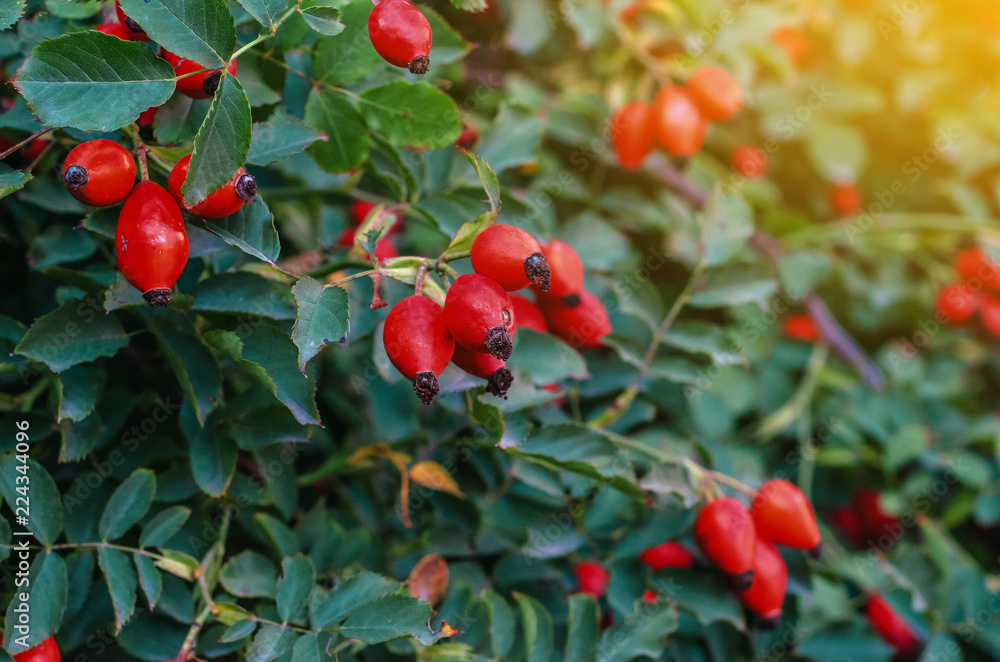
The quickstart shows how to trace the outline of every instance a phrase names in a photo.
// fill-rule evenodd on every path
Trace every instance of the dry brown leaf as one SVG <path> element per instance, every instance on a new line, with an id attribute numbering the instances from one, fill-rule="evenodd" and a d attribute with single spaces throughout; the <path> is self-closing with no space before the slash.
<path id="1" fill-rule="evenodd" d="M 408 590 L 410 595 L 424 601 L 433 606 L 442 598 L 447 589 L 449 578 L 449 569 L 441 555 L 425 555 L 412 570 L 407 581 Z"/>
<path id="2" fill-rule="evenodd" d="M 447 492 L 461 498 L 465 496 L 455 481 L 445 468 L 436 462 L 430 461 L 422 461 L 413 465 L 409 471 L 410 477 L 414 482 L 432 489 Z"/>

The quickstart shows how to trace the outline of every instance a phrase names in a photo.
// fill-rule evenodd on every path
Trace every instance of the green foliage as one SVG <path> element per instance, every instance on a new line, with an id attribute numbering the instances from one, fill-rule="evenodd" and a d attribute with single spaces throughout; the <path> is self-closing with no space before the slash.
<path id="1" fill-rule="evenodd" d="M 987 83 L 996 62 L 997 9 L 989 3 L 647 1 L 631 20 L 631 0 L 440 0 L 418 4 L 434 31 L 430 74 L 418 77 L 383 62 L 367 35 L 371 0 L 121 0 L 122 9 L 161 47 L 213 70 L 238 62 L 211 100 L 190 100 L 157 49 L 92 30 L 115 13 L 111 1 L 0 0 L 0 68 L 13 84 L 0 89 L 0 234 L 0 409 L 7 433 L 0 441 L 0 552 L 5 633 L 15 632 L 22 589 L 32 612 L 30 647 L 54 635 L 66 660 L 211 660 L 484 662 L 786 660 L 889 662 L 895 654 L 864 616 L 868 595 L 882 594 L 925 646 L 918 660 L 1000 660 L 998 381 L 997 341 L 983 315 L 964 327 L 948 324 L 933 311 L 939 289 L 958 280 L 951 261 L 967 245 L 995 249 L 1000 141 L 988 114 L 1000 97 Z M 506 222 L 574 246 L 586 266 L 586 286 L 609 311 L 613 331 L 596 350 L 520 327 L 509 363 L 515 381 L 504 401 L 486 393 L 483 381 L 448 367 L 436 403 L 425 408 L 388 361 L 381 334 L 386 310 L 422 284 L 423 294 L 441 303 L 483 228 Z M 176 161 L 193 153 L 183 198 L 196 204 L 244 168 L 257 178 L 258 195 L 227 219 L 185 218 L 191 253 L 168 308 L 151 309 L 115 266 L 116 207 L 91 210 L 62 186 L 62 161 L 74 145 L 100 136 L 142 154 L 147 177 L 163 185 Z M 821 559 L 782 548 L 790 577 L 779 629 L 760 631 L 722 575 L 706 565 L 650 570 L 637 555 L 668 540 L 696 549 L 691 529 L 698 508 L 715 493 L 744 499 L 772 477 L 798 483 L 816 509 L 825 546 Z M 711 127 L 704 149 L 688 160 L 653 154 L 637 172 L 617 168 L 609 119 L 614 110 L 708 63 L 732 72 L 746 100 L 739 115 Z M 879 491 L 891 527 L 858 541 L 837 522 L 861 490 Z M 759 146 L 769 157 L 768 175 L 748 181 L 729 164 L 741 144 Z M 573 567 L 583 560 L 600 561 L 611 581 L 600 598 L 580 593 Z M 802 28 L 812 53 L 797 63 L 769 37 L 775 27 Z M 820 324 L 823 339 L 812 345 L 783 335 L 783 320 L 808 311 Z M 830 187 L 855 182 L 864 202 L 858 214 L 836 220 Z M 30 477 L 30 537 L 17 519 L 25 476 Z M 152 137 L 132 123 L 156 106 Z M 480 137 L 461 151 L 454 144 L 470 125 Z M 430 553 L 445 559 L 446 575 L 419 561 Z M 379 242 L 387 242 L 401 257 L 376 259 Z M 23 648 L 8 636 L 0 661 Z M 419 586 L 434 586 L 432 604 L 417 597 Z M 354 220 L 356 200 L 374 205 Z M 8 149 L 40 132 L 33 146 Z M 18 567 L 25 539 L 32 558 Z"/>

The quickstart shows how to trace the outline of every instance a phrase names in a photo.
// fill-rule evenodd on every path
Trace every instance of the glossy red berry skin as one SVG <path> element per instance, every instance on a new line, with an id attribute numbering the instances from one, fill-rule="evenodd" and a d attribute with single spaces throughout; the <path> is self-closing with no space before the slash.
<path id="1" fill-rule="evenodd" d="M 350 211 L 351 220 L 354 226 L 360 226 L 376 206 L 375 204 L 366 201 L 358 200 L 352 204 Z M 389 229 L 391 233 L 400 231 L 403 227 L 403 217 L 399 214 L 394 213 L 390 216 L 394 219 Z"/>
<path id="2" fill-rule="evenodd" d="M 476 237 L 471 250 L 472 266 L 475 272 L 496 281 L 506 291 L 516 291 L 533 284 L 545 291 L 549 291 L 551 273 L 549 265 L 538 242 L 526 230 L 510 225 L 494 225 L 485 229 Z"/>
<path id="3" fill-rule="evenodd" d="M 509 298 L 512 306 L 517 324 L 518 328 L 527 328 L 542 333 L 548 333 L 548 325 L 541 311 L 535 303 L 528 299 L 518 294 L 509 294 Z"/>
<path id="4" fill-rule="evenodd" d="M 707 132 L 708 125 L 687 89 L 677 85 L 667 85 L 658 93 L 654 106 L 654 119 L 657 136 L 661 144 L 668 153 L 677 156 L 692 156 L 700 150 Z"/>
<path id="5" fill-rule="evenodd" d="M 130 152 L 114 141 L 103 139 L 95 139 L 78 145 L 71 150 L 64 163 L 63 172 L 64 185 L 69 193 L 76 199 L 91 206 L 106 206 L 117 204 L 127 196 L 135 184 L 136 168 L 134 160 Z"/>
<path id="6" fill-rule="evenodd" d="M 840 218 L 845 218 L 855 216 L 862 210 L 863 202 L 860 192 L 853 183 L 848 182 L 844 183 L 838 183 L 833 185 L 830 192 L 830 204 L 833 209 L 836 216 Z"/>
<path id="7" fill-rule="evenodd" d="M 486 352 L 503 361 L 509 360 L 513 347 L 513 339 L 515 328 L 515 317 L 508 294 L 494 280 L 478 274 L 465 274 L 456 279 L 447 293 L 445 305 L 445 319 L 448 328 L 457 343 L 474 352 Z"/>
<path id="8" fill-rule="evenodd" d="M 739 594 L 739 598 L 747 608 L 758 616 L 758 626 L 762 629 L 774 629 L 781 623 L 782 607 L 787 587 L 788 572 L 785 562 L 773 544 L 764 539 L 759 539 L 756 544 L 753 565 L 753 580 L 750 588 Z"/>
<path id="9" fill-rule="evenodd" d="M 602 597 L 606 592 L 610 577 L 608 571 L 602 567 L 599 563 L 591 561 L 585 561 L 577 564 L 574 569 L 580 593 L 581 592 L 590 595 L 596 598 Z"/>
<path id="10" fill-rule="evenodd" d="M 172 288 L 183 271 L 189 254 L 189 244 L 181 212 L 175 200 L 165 189 L 152 181 L 142 181 L 137 184 L 126 199 L 119 216 L 115 241 L 118 265 L 124 277 L 135 287 L 140 290 L 149 305 L 160 306 L 169 304 Z"/>
<path id="11" fill-rule="evenodd" d="M 408 69 L 413 74 L 423 74 L 428 71 L 430 63 L 429 56 L 433 38 L 432 29 L 426 17 L 407 0 L 380 0 L 369 15 L 368 29 L 371 41 L 375 49 L 383 59 L 395 66 Z"/>
<path id="12" fill-rule="evenodd" d="M 550 297 L 564 297 L 570 295 L 577 294 L 583 290 L 585 272 L 583 263 L 580 257 L 573 247 L 562 241 L 554 239 L 547 244 L 542 246 L 542 252 L 548 262 L 551 273 L 550 287 L 546 295 Z"/>
<path id="13" fill-rule="evenodd" d="M 780 480 L 772 480 L 764 483 L 759 489 L 751 505 L 751 513 L 758 535 L 769 540 L 775 544 L 810 551 L 817 559 L 820 552 L 821 538 L 813 509 L 808 500 L 798 487 L 788 481 Z"/>
<path id="14" fill-rule="evenodd" d="M 980 315 L 984 328 L 993 335 L 1000 337 L 1000 300 L 989 296 L 983 296 L 980 306 Z"/>
<path id="15" fill-rule="evenodd" d="M 639 555 L 639 559 L 654 571 L 669 567 L 676 568 L 691 568 L 694 563 L 694 555 L 683 545 L 676 542 L 667 542 L 645 550 Z"/>
<path id="16" fill-rule="evenodd" d="M 898 658 L 903 659 L 910 659 L 918 653 L 922 645 L 922 641 L 908 624 L 891 606 L 882 596 L 874 594 L 869 597 L 865 612 L 868 620 L 884 641 L 893 647 Z"/>
<path id="17" fill-rule="evenodd" d="M 697 70 L 687 81 L 687 88 L 703 116 L 711 121 L 724 121 L 740 110 L 743 102 L 742 94 L 738 85 L 729 72 L 718 66 L 706 66 Z"/>
<path id="18" fill-rule="evenodd" d="M 738 501 L 727 496 L 710 502 L 701 509 L 695 523 L 694 530 L 695 539 L 700 549 L 711 562 L 728 574 L 733 576 L 738 590 L 745 590 L 749 588 L 754 578 L 754 550 L 759 541 L 750 512 Z"/>
<path id="19" fill-rule="evenodd" d="M 54 638 L 50 637 L 37 646 L 12 656 L 15 662 L 60 662 L 61 659 L 60 652 Z"/>
<path id="20" fill-rule="evenodd" d="M 976 288 L 980 283 L 992 289 L 1000 289 L 1000 264 L 995 263 L 978 245 L 962 250 L 955 259 L 955 268 L 962 280 Z"/>
<path id="21" fill-rule="evenodd" d="M 761 177 L 767 173 L 768 167 L 768 158 L 766 153 L 762 149 L 748 145 L 742 145 L 735 150 L 732 156 L 732 163 L 734 168 L 743 176 L 749 179 L 753 179 Z"/>
<path id="22" fill-rule="evenodd" d="M 972 288 L 962 283 L 945 287 L 939 292 L 935 305 L 938 316 L 946 323 L 961 324 L 969 321 L 980 307 L 980 299 L 978 293 Z"/>
<path id="23" fill-rule="evenodd" d="M 654 109 L 649 103 L 634 102 L 625 105 L 613 114 L 611 122 L 611 137 L 620 165 L 627 170 L 635 170 L 641 167 L 655 146 L 655 134 Z"/>
<path id="24" fill-rule="evenodd" d="M 115 5 L 116 14 L 121 25 L 124 26 L 130 36 L 129 39 L 135 41 L 148 41 L 149 37 L 136 22 L 127 16 L 123 11 L 118 1 L 116 0 Z"/>
<path id="25" fill-rule="evenodd" d="M 575 348 L 589 349 L 601 346 L 603 337 L 611 333 L 611 323 L 604 306 L 598 298 L 583 289 L 579 294 L 558 298 L 544 297 L 539 301 L 539 305 L 546 319 L 551 333 Z"/>
<path id="26" fill-rule="evenodd" d="M 133 37 L 133 33 L 121 23 L 105 23 L 96 28 L 94 30 L 117 37 L 120 39 L 128 41 L 137 40 Z"/>
<path id="27" fill-rule="evenodd" d="M 192 206 L 185 206 L 181 190 L 189 170 L 191 155 L 187 155 L 177 162 L 172 170 L 168 180 L 168 187 L 171 194 L 180 206 L 188 213 L 202 218 L 215 219 L 227 217 L 240 209 L 256 195 L 256 183 L 254 177 L 241 168 L 231 180 L 211 193 L 206 199 Z"/>
<path id="28" fill-rule="evenodd" d="M 487 353 L 471 352 L 460 345 L 456 345 L 452 361 L 455 365 L 467 373 L 480 378 L 487 380 L 487 393 L 506 399 L 508 390 L 513 382 L 513 377 L 511 373 L 506 367 L 506 362 L 499 359 Z"/>
<path id="29" fill-rule="evenodd" d="M 173 68 L 176 75 L 181 76 L 187 74 L 192 74 L 178 80 L 176 86 L 181 93 L 193 99 L 211 99 L 220 85 L 223 73 L 221 69 L 202 71 L 205 67 L 192 60 L 180 57 L 168 51 L 162 51 L 161 55 Z M 230 75 L 235 75 L 238 63 L 234 60 L 228 65 L 227 70 Z"/>
<path id="30" fill-rule="evenodd" d="M 439 391 L 437 378 L 450 362 L 454 353 L 455 343 L 445 324 L 444 311 L 438 304 L 421 295 L 412 295 L 397 303 L 388 314 L 383 330 L 383 341 L 389 359 L 402 375 L 413 382 L 413 389 L 424 404 L 430 404 Z"/>
<path id="31" fill-rule="evenodd" d="M 794 315 L 785 320 L 783 327 L 784 334 L 789 338 L 813 343 L 818 341 L 821 336 L 821 331 L 813 318 L 808 315 Z"/>

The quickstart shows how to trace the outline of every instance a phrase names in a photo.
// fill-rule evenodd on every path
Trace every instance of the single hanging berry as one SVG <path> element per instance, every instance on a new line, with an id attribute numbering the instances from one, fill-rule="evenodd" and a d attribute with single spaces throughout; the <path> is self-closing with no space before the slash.
<path id="1" fill-rule="evenodd" d="M 580 592 L 590 595 L 596 598 L 602 597 L 606 592 L 610 577 L 609 572 L 598 563 L 591 561 L 585 561 L 577 564 L 574 569 L 578 585 Z"/>
<path id="2" fill-rule="evenodd" d="M 350 209 L 350 217 L 354 226 L 360 226 L 376 206 L 374 203 L 361 200 L 356 200 L 352 205 Z M 389 227 L 389 233 L 394 233 L 403 230 L 404 220 L 401 214 L 391 213 L 392 223 Z"/>
<path id="3" fill-rule="evenodd" d="M 728 574 L 733 576 L 737 590 L 745 590 L 750 587 L 754 579 L 754 551 L 758 538 L 750 512 L 738 501 L 732 498 L 724 497 L 710 502 L 703 507 L 699 513 L 694 527 L 694 535 L 699 548 L 711 562 Z"/>
<path id="4" fill-rule="evenodd" d="M 562 241 L 554 239 L 542 247 L 542 252 L 548 263 L 551 271 L 550 288 L 545 294 L 549 297 L 564 297 L 577 294 L 583 290 L 585 273 L 584 266 L 580 257 L 573 247 Z"/>
<path id="5" fill-rule="evenodd" d="M 392 240 L 389 236 L 385 236 L 377 241 L 373 254 L 374 258 L 379 261 L 396 257 L 399 257 L 399 252 Z M 357 228 L 351 227 L 344 229 L 338 238 L 338 246 L 344 248 L 352 249 L 356 242 L 356 236 Z"/>
<path id="6" fill-rule="evenodd" d="M 973 246 L 962 251 L 956 256 L 954 266 L 961 279 L 974 287 L 979 288 L 981 283 L 992 289 L 1000 289 L 1000 265 L 989 255 L 978 246 Z"/>
<path id="7" fill-rule="evenodd" d="M 682 568 L 691 568 L 694 563 L 694 556 L 685 546 L 677 542 L 667 542 L 645 550 L 639 554 L 639 559 L 654 571 L 669 567 Z"/>
<path id="8" fill-rule="evenodd" d="M 448 291 L 445 304 L 445 319 L 449 330 L 457 343 L 474 352 L 486 352 L 503 361 L 508 360 L 512 352 L 515 327 L 515 316 L 507 293 L 494 280 L 478 274 L 465 274 L 456 279 Z"/>
<path id="9" fill-rule="evenodd" d="M 533 283 L 545 292 L 550 288 L 551 270 L 538 242 L 526 230 L 510 225 L 494 225 L 485 229 L 476 237 L 471 250 L 472 266 L 475 272 L 496 281 L 505 291 L 517 291 Z"/>
<path id="10" fill-rule="evenodd" d="M 460 149 L 470 150 L 474 147 L 480 138 L 480 134 L 478 130 L 467 118 L 463 118 L 463 128 L 461 134 L 455 143 Z"/>
<path id="11" fill-rule="evenodd" d="M 176 75 L 185 77 L 178 79 L 176 85 L 178 91 L 193 99 L 211 99 L 221 83 L 223 73 L 222 69 L 202 71 L 207 68 L 192 60 L 180 57 L 168 51 L 163 50 L 160 55 L 164 59 L 172 66 Z M 227 70 L 230 75 L 235 75 L 238 63 L 234 60 L 228 64 Z"/>
<path id="12" fill-rule="evenodd" d="M 715 66 L 706 66 L 697 70 L 687 81 L 687 88 L 703 116 L 711 121 L 724 121 L 741 109 L 743 100 L 741 92 L 735 80 L 725 69 Z"/>
<path id="13" fill-rule="evenodd" d="M 475 352 L 466 349 L 460 345 L 456 345 L 452 361 L 457 366 L 467 373 L 487 380 L 486 391 L 495 396 L 507 399 L 507 392 L 514 381 L 511 373 L 506 367 L 506 362 L 499 359 L 487 353 Z"/>
<path id="14" fill-rule="evenodd" d="M 149 37 L 137 22 L 125 14 L 121 7 L 119 2 L 116 0 L 115 5 L 116 13 L 119 21 L 127 30 L 130 36 L 129 39 L 135 41 L 148 41 Z"/>
<path id="15" fill-rule="evenodd" d="M 646 159 L 653 150 L 655 142 L 655 134 L 654 109 L 650 104 L 639 102 L 634 102 L 625 105 L 613 114 L 611 122 L 611 137 L 619 162 L 624 169 L 635 170 L 641 167 Z"/>
<path id="16" fill-rule="evenodd" d="M 863 202 L 861 194 L 855 185 L 851 182 L 847 181 L 834 184 L 831 188 L 830 193 L 830 205 L 833 209 L 835 214 L 838 218 L 852 217 L 860 213 L 863 207 Z"/>
<path id="17" fill-rule="evenodd" d="M 444 311 L 438 304 L 420 295 L 411 295 L 394 306 L 387 316 L 383 331 L 383 341 L 389 359 L 399 372 L 413 383 L 413 390 L 424 404 L 430 404 L 439 391 L 438 377 L 451 361 L 456 343 L 446 328 Z"/>
<path id="18" fill-rule="evenodd" d="M 40 644 L 23 652 L 13 655 L 14 662 L 60 662 L 61 658 L 59 649 L 54 638 L 51 636 Z"/>
<path id="19" fill-rule="evenodd" d="M 758 534 L 776 544 L 809 551 L 815 558 L 819 558 L 821 547 L 821 538 L 813 509 L 808 500 L 798 487 L 788 481 L 780 480 L 772 480 L 764 483 L 759 489 L 751 505 L 751 512 Z"/>
<path id="20" fill-rule="evenodd" d="M 103 139 L 95 139 L 78 145 L 71 150 L 64 163 L 63 174 L 65 188 L 75 199 L 92 206 L 108 206 L 118 203 L 127 196 L 135 184 L 136 168 L 134 160 L 130 152 L 114 141 Z"/>
<path id="21" fill-rule="evenodd" d="M 140 181 L 134 188 L 122 207 L 117 225 L 115 242 L 118 266 L 126 280 L 142 292 L 147 303 L 152 306 L 164 306 L 170 304 L 172 288 L 183 271 L 189 254 L 189 244 L 181 212 L 175 200 L 165 189 L 152 181 Z"/>
<path id="22" fill-rule="evenodd" d="M 771 542 L 765 539 L 758 539 L 754 550 L 752 585 L 737 596 L 747 608 L 758 616 L 757 625 L 760 629 L 773 630 L 781 623 L 782 608 L 787 586 L 788 573 L 786 564 L 778 551 Z"/>
<path id="23" fill-rule="evenodd" d="M 767 173 L 768 167 L 768 158 L 766 153 L 762 149 L 749 145 L 742 145 L 733 151 L 732 160 L 733 167 L 743 176 L 749 179 L 753 179 L 761 177 Z"/>
<path id="24" fill-rule="evenodd" d="M 376 4 L 369 17 L 368 25 L 369 35 L 373 46 L 380 56 L 394 66 L 406 68 L 413 74 L 423 74 L 428 71 L 430 62 L 429 54 L 431 49 L 433 36 L 430 24 L 425 16 L 407 0 L 382 0 Z"/>
<path id="25" fill-rule="evenodd" d="M 811 316 L 801 314 L 799 315 L 794 315 L 785 320 L 783 324 L 783 331 L 786 336 L 793 339 L 813 343 L 818 341 L 822 336 L 821 330 L 815 321 Z"/>
<path id="26" fill-rule="evenodd" d="M 961 324 L 969 321 L 980 307 L 980 299 L 976 290 L 966 284 L 957 284 L 945 287 L 940 291 L 936 300 L 936 311 L 939 317 L 943 322 L 953 324 Z M 985 296 L 984 301 L 989 298 Z"/>
<path id="27" fill-rule="evenodd" d="M 610 320 L 604 306 L 598 298 L 586 291 L 560 298 L 542 297 L 538 303 L 545 317 L 551 332 L 575 348 L 595 348 L 602 345 L 602 339 L 612 332 Z"/>
<path id="28" fill-rule="evenodd" d="M 192 206 L 185 205 L 181 191 L 189 169 L 191 155 L 187 155 L 177 162 L 172 170 L 168 180 L 168 187 L 171 194 L 180 206 L 188 213 L 202 218 L 213 219 L 223 218 L 232 214 L 240 209 L 256 195 L 256 182 L 254 177 L 240 168 L 236 175 L 228 182 L 214 191 L 204 200 Z"/>
<path id="29" fill-rule="evenodd" d="M 902 618 L 883 597 L 877 594 L 872 594 L 869 598 L 865 611 L 867 618 L 874 628 L 885 642 L 892 646 L 895 651 L 897 658 L 903 660 L 914 659 L 922 647 L 922 641 L 907 622 Z"/>
<path id="30" fill-rule="evenodd" d="M 677 85 L 667 85 L 657 95 L 654 106 L 655 124 L 658 139 L 667 152 L 676 156 L 692 156 L 700 150 L 707 132 L 708 125 L 687 89 Z"/>
<path id="31" fill-rule="evenodd" d="M 983 296 L 980 308 L 980 315 L 984 328 L 994 336 L 1000 336 L 1000 300 L 990 296 Z"/>
<path id="32" fill-rule="evenodd" d="M 541 311 L 535 303 L 528 299 L 518 294 L 508 294 L 518 327 L 530 329 L 542 333 L 548 333 L 548 325 Z"/>

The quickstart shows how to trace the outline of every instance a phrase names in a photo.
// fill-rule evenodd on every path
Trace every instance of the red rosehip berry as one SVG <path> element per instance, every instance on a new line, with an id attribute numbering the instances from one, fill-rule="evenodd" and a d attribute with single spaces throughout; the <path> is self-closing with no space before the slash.
<path id="1" fill-rule="evenodd" d="M 154 141 L 153 125 L 158 108 L 154 106 L 149 108 L 141 113 L 137 119 L 136 123 L 139 129 L 140 137 L 145 141 Z"/>
<path id="2" fill-rule="evenodd" d="M 745 590 L 750 587 L 754 579 L 754 550 L 759 541 L 750 512 L 739 502 L 733 498 L 725 497 L 710 502 L 701 509 L 695 522 L 694 531 L 696 543 L 708 559 L 722 570 L 734 578 L 735 585 L 738 590 Z"/>
<path id="3" fill-rule="evenodd" d="M 211 99 L 221 83 L 223 73 L 222 69 L 202 71 L 207 68 L 192 60 L 180 57 L 168 51 L 163 50 L 160 55 L 173 67 L 176 76 L 186 76 L 177 80 L 176 87 L 183 94 L 193 99 Z M 227 70 L 230 75 L 234 75 L 237 69 L 237 63 L 235 59 L 228 65 Z"/>
<path id="4" fill-rule="evenodd" d="M 788 572 L 786 564 L 778 551 L 771 542 L 765 539 L 758 539 L 753 553 L 753 578 L 751 586 L 738 596 L 745 606 L 759 617 L 757 624 L 760 629 L 774 629 L 781 623 L 782 607 L 787 587 Z"/>
<path id="5" fill-rule="evenodd" d="M 551 271 L 550 288 L 546 293 L 548 297 L 562 297 L 577 294 L 583 290 L 585 272 L 583 262 L 573 247 L 562 241 L 554 239 L 542 247 L 542 252 L 548 263 Z"/>
<path id="6" fill-rule="evenodd" d="M 542 333 L 548 333 L 548 325 L 541 311 L 535 303 L 528 299 L 518 294 L 509 294 L 509 297 L 518 328 L 527 328 Z"/>
<path id="7" fill-rule="evenodd" d="M 506 362 L 499 359 L 487 353 L 475 352 L 466 349 L 460 345 L 456 345 L 452 361 L 457 366 L 468 374 L 487 380 L 486 391 L 491 394 L 506 399 L 508 391 L 513 382 L 513 377 L 511 373 L 506 367 Z"/>
<path id="8" fill-rule="evenodd" d="M 38 138 L 27 145 L 24 149 L 24 161 L 29 164 L 34 162 L 42 156 L 51 143 L 51 141 L 42 138 Z"/>
<path id="9" fill-rule="evenodd" d="M 963 250 L 956 257 L 954 266 L 962 280 L 971 283 L 979 282 L 993 289 L 1000 289 L 1000 265 L 996 262 L 977 245 Z"/>
<path id="10" fill-rule="evenodd" d="M 980 307 L 980 316 L 984 326 L 993 336 L 1000 336 L 1000 300 L 989 296 L 983 296 Z"/>
<path id="11" fill-rule="evenodd" d="M 374 257 L 380 261 L 400 256 L 395 245 L 387 235 L 377 241 L 374 252 Z M 345 228 L 338 239 L 338 246 L 345 248 L 351 248 L 355 245 L 356 232 L 356 228 Z"/>
<path id="12" fill-rule="evenodd" d="M 430 404 L 439 391 L 438 377 L 451 361 L 455 348 L 455 341 L 446 326 L 444 310 L 436 303 L 420 295 L 411 295 L 394 306 L 387 316 L 383 331 L 383 341 L 389 359 L 401 374 L 412 382 L 414 391 L 424 404 Z"/>
<path id="13" fill-rule="evenodd" d="M 667 152 L 676 156 L 692 156 L 699 151 L 706 135 L 708 126 L 706 119 L 702 116 L 689 91 L 679 85 L 668 85 L 663 88 L 656 97 L 654 108 L 654 121 L 658 139 Z"/>
<path id="14" fill-rule="evenodd" d="M 96 31 L 111 35 L 123 40 L 129 41 L 134 40 L 133 33 L 121 23 L 106 23 L 95 28 Z"/>
<path id="15" fill-rule="evenodd" d="M 407 0 L 380 0 L 369 15 L 368 29 L 371 41 L 375 49 L 383 59 L 395 66 L 408 69 L 413 74 L 423 74 L 428 71 L 430 63 L 429 56 L 433 38 L 432 29 L 426 17 Z"/>
<path id="16" fill-rule="evenodd" d="M 762 149 L 748 145 L 742 145 L 735 150 L 732 156 L 732 163 L 735 169 L 743 176 L 749 179 L 759 178 L 765 175 L 768 169 L 768 158 L 766 153 Z"/>
<path id="17" fill-rule="evenodd" d="M 764 483 L 759 489 L 751 505 L 751 513 L 758 535 L 776 544 L 809 551 L 815 558 L 819 557 L 821 549 L 821 537 L 812 506 L 798 487 L 788 481 L 780 480 L 771 480 Z"/>
<path id="18" fill-rule="evenodd" d="M 578 585 L 580 592 L 591 595 L 596 598 L 602 597 L 606 592 L 610 577 L 608 571 L 602 567 L 599 563 L 591 561 L 585 561 L 577 564 L 574 569 Z"/>
<path id="19" fill-rule="evenodd" d="M 480 137 L 478 129 L 467 119 L 463 119 L 463 129 L 455 144 L 460 148 L 466 150 L 471 150 L 477 143 Z"/>
<path id="20" fill-rule="evenodd" d="M 444 308 L 447 327 L 458 344 L 473 352 L 486 352 L 504 361 L 508 360 L 512 352 L 515 327 L 515 316 L 507 293 L 494 280 L 478 274 L 465 274 L 456 279 L 448 291 Z"/>
<path id="21" fill-rule="evenodd" d="M 880 493 L 869 490 L 864 490 L 857 493 L 852 500 L 851 507 L 858 515 L 863 527 L 863 543 L 872 543 L 885 547 L 891 546 L 902 533 L 902 529 L 898 518 L 886 512 L 882 507 Z M 884 540 L 887 535 L 889 540 Z"/>
<path id="22" fill-rule="evenodd" d="M 964 284 L 956 284 L 944 288 L 939 292 L 935 305 L 937 313 L 943 321 L 955 324 L 961 324 L 971 319 L 975 314 L 980 305 L 978 293 L 972 288 Z"/>
<path id="23" fill-rule="evenodd" d="M 130 152 L 116 142 L 104 139 L 95 139 L 78 145 L 71 150 L 64 163 L 63 172 L 64 186 L 75 199 L 92 206 L 108 206 L 118 203 L 127 196 L 135 184 L 136 168 L 134 160 Z"/>
<path id="24" fill-rule="evenodd" d="M 189 254 L 189 244 L 181 212 L 175 200 L 165 189 L 152 181 L 140 181 L 133 189 L 123 204 L 117 225 L 115 242 L 118 266 L 126 280 L 143 293 L 143 297 L 150 306 L 164 306 L 170 304 L 172 288 L 183 271 Z"/>
<path id="25" fill-rule="evenodd" d="M 550 289 L 551 270 L 538 242 L 526 230 L 510 225 L 493 225 L 482 231 L 476 238 L 471 249 L 471 260 L 474 271 L 495 281 L 506 291 L 516 291 L 533 284 L 545 291 Z"/>
<path id="26" fill-rule="evenodd" d="M 854 184 L 850 182 L 842 182 L 833 184 L 830 191 L 830 204 L 835 214 L 839 218 L 843 218 L 855 216 L 861 211 L 863 205 L 863 201 L 860 193 Z"/>
<path id="27" fill-rule="evenodd" d="M 135 41 L 148 41 L 149 37 L 146 33 L 136 21 L 126 15 L 122 9 L 119 2 L 116 0 L 115 5 L 116 12 L 119 22 L 127 29 L 130 36 L 129 39 Z"/>
<path id="28" fill-rule="evenodd" d="M 807 342 L 815 342 L 819 340 L 821 336 L 821 331 L 813 318 L 808 315 L 794 315 L 785 320 L 783 327 L 784 334 L 790 338 Z"/>
<path id="29" fill-rule="evenodd" d="M 55 639 L 51 636 L 40 644 L 23 652 L 13 655 L 14 662 L 60 662 L 61 656 Z"/>
<path id="30" fill-rule="evenodd" d="M 351 222 L 356 226 L 360 226 L 377 205 L 363 200 L 357 200 L 352 205 L 350 211 Z M 404 221 L 402 216 L 397 213 L 392 213 L 393 222 L 389 229 L 390 233 L 399 232 L 403 227 Z"/>
<path id="31" fill-rule="evenodd" d="M 855 547 L 862 547 L 865 543 L 866 538 L 863 524 L 859 515 L 851 507 L 839 507 L 831 510 L 829 516 L 831 523 L 839 529 Z"/>
<path id="32" fill-rule="evenodd" d="M 677 542 L 667 542 L 645 550 L 639 555 L 639 559 L 654 571 L 669 567 L 682 568 L 691 568 L 694 563 L 694 556 L 685 546 Z"/>
<path id="33" fill-rule="evenodd" d="M 627 170 L 635 170 L 641 167 L 654 148 L 655 134 L 654 109 L 649 103 L 633 102 L 625 105 L 613 114 L 611 121 L 611 137 L 620 165 Z"/>
<path id="34" fill-rule="evenodd" d="M 691 75 L 687 82 L 687 88 L 690 92 L 691 96 L 704 117 L 713 121 L 724 121 L 741 109 L 743 101 L 742 94 L 738 85 L 729 72 L 719 66 L 706 66 L 700 68 Z"/>
<path id="35" fill-rule="evenodd" d="M 921 640 L 903 617 L 899 615 L 883 597 L 877 594 L 872 594 L 869 598 L 865 611 L 868 620 L 884 641 L 892 646 L 898 659 L 910 659 L 916 656 L 922 646 Z"/>
<path id="36" fill-rule="evenodd" d="M 651 589 L 647 589 L 643 594 L 642 599 L 644 603 L 653 603 L 658 601 L 659 597 L 657 593 Z"/>
<path id="37" fill-rule="evenodd" d="M 256 182 L 254 177 L 240 168 L 236 175 L 228 182 L 214 191 L 204 200 L 192 206 L 187 206 L 184 202 L 181 190 L 187 175 L 192 155 L 187 155 L 177 162 L 172 170 L 168 180 L 168 189 L 179 205 L 188 213 L 202 218 L 215 219 L 227 217 L 240 209 L 256 195 Z"/>
<path id="38" fill-rule="evenodd" d="M 612 332 L 610 320 L 604 306 L 598 298 L 583 289 L 580 293 L 561 298 L 543 297 L 539 304 L 552 333 L 574 347 L 587 349 L 601 346 L 603 338 Z"/>
<path id="39" fill-rule="evenodd" d="M 794 65 L 800 65 L 809 57 L 811 50 L 810 42 L 803 32 L 794 26 L 782 26 L 773 30 L 770 35 L 771 40 L 780 48 Z"/>

